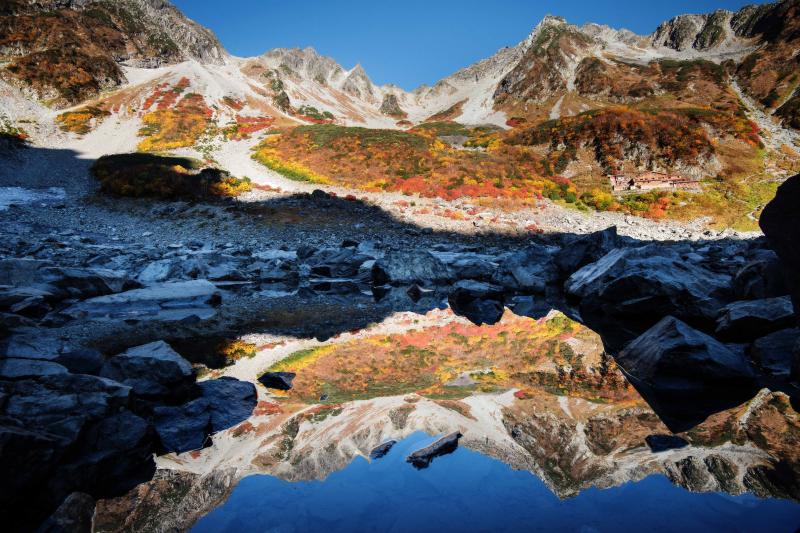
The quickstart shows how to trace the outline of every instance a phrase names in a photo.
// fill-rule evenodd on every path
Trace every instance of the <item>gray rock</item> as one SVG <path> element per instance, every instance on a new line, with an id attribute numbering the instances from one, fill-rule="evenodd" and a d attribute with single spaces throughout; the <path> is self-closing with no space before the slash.
<path id="1" fill-rule="evenodd" d="M 787 296 L 760 300 L 751 300 L 735 302 L 723 307 L 717 320 L 716 334 L 724 340 L 736 342 L 745 342 L 768 334 L 775 331 L 792 326 L 794 322 L 794 311 L 790 298 Z"/>
<path id="2" fill-rule="evenodd" d="M 76 319 L 81 318 L 92 320 L 117 320 L 130 319 L 164 321 L 177 321 L 193 316 L 206 320 L 215 315 L 213 305 L 219 297 L 219 290 L 207 280 L 197 280 L 163 283 L 144 288 L 89 299 L 71 306 L 62 312 L 65 315 Z"/>
<path id="3" fill-rule="evenodd" d="M 154 426 L 164 451 L 180 453 L 200 449 L 208 443 L 208 437 L 211 431 L 211 413 L 209 407 L 208 400 L 204 398 L 198 398 L 180 406 L 159 406 L 154 408 Z"/>
<path id="4" fill-rule="evenodd" d="M 563 246 L 554 256 L 554 262 L 563 277 L 567 277 L 580 268 L 599 259 L 616 247 L 618 242 L 616 226 L 612 226 L 607 229 L 579 237 Z"/>
<path id="5" fill-rule="evenodd" d="M 217 432 L 231 427 L 249 418 L 257 402 L 256 389 L 253 383 L 242 381 L 229 377 L 223 377 L 216 379 L 204 381 L 198 384 L 202 392 L 202 397 L 208 402 L 211 418 L 211 431 Z"/>
<path id="6" fill-rule="evenodd" d="M 608 316 L 641 320 L 672 315 L 685 320 L 700 319 L 707 321 L 713 320 L 728 297 L 731 276 L 712 272 L 683 260 L 678 253 L 657 243 L 637 248 L 617 248 L 596 262 L 586 265 L 569 277 L 565 284 L 566 291 L 571 298 L 579 300 L 582 313 L 600 313 Z"/>
<path id="7" fill-rule="evenodd" d="M 504 312 L 504 296 L 501 288 L 487 283 L 470 280 L 461 280 L 455 284 L 453 289 L 448 298 L 450 306 L 454 313 L 460 316 L 464 316 L 477 325 L 486 324 L 495 324 L 501 319 Z"/>
<path id="8" fill-rule="evenodd" d="M 7 379 L 25 379 L 48 375 L 67 374 L 67 369 L 61 365 L 50 361 L 27 359 L 5 358 L 0 360 L 0 378 Z"/>
<path id="9" fill-rule="evenodd" d="M 132 387 L 136 394 L 148 399 L 171 398 L 175 399 L 184 398 L 189 394 L 195 379 L 195 373 L 190 363 L 173 350 L 168 344 L 162 341 L 152 343 L 132 348 L 107 360 L 101 370 L 100 375 Z"/>
<path id="10" fill-rule="evenodd" d="M 548 283 L 555 277 L 555 272 L 551 257 L 557 248 L 537 245 L 531 245 L 524 249 L 501 257 L 498 261 L 500 265 L 492 278 L 492 282 L 505 288 L 517 291 L 543 293 Z"/>
<path id="11" fill-rule="evenodd" d="M 419 469 L 423 469 L 428 467 L 434 458 L 454 452 L 457 449 L 459 440 L 463 435 L 459 432 L 454 432 L 439 439 L 433 443 L 423 448 L 417 450 L 413 452 L 407 457 L 406 461 L 410 463 L 415 467 Z"/>
<path id="12" fill-rule="evenodd" d="M 736 298 L 745 300 L 771 298 L 788 294 L 781 267 L 780 261 L 773 251 L 760 254 L 758 258 L 747 263 L 736 272 L 733 279 L 733 288 Z"/>
<path id="13" fill-rule="evenodd" d="M 398 441 L 393 440 L 389 440 L 377 446 L 371 450 L 369 456 L 371 460 L 379 459 L 385 456 L 392 448 Z"/>
<path id="14" fill-rule="evenodd" d="M 372 271 L 373 283 L 377 285 L 392 284 L 433 283 L 451 280 L 451 274 L 446 265 L 429 252 L 424 250 L 415 250 L 413 251 L 390 251 L 384 257 L 377 260 L 373 266 Z"/>
<path id="15" fill-rule="evenodd" d="M 82 374 L 95 374 L 99 372 L 104 360 L 101 353 L 94 349 L 73 346 L 57 338 L 40 335 L 15 335 L 7 340 L 1 352 L 7 357 L 41 360 L 54 362 L 64 366 L 71 372 Z"/>
<path id="16" fill-rule="evenodd" d="M 769 374 L 787 376 L 791 373 L 793 362 L 795 345 L 800 341 L 800 328 L 789 328 L 772 333 L 758 339 L 751 345 L 749 352 L 751 357 L 757 365 Z"/>
<path id="17" fill-rule="evenodd" d="M 289 372 L 267 372 L 258 378 L 258 381 L 268 388 L 279 390 L 290 390 L 292 386 L 292 382 L 296 375 L 295 373 Z"/>
<path id="18" fill-rule="evenodd" d="M 733 386 L 737 383 L 750 383 L 754 376 L 753 371 L 741 352 L 734 347 L 730 347 L 670 316 L 663 319 L 629 344 L 616 358 L 621 367 L 630 375 L 657 390 L 704 390 L 708 386 Z"/>
<path id="19" fill-rule="evenodd" d="M 52 515 L 37 529 L 36 533 L 88 533 L 92 531 L 92 522 L 95 510 L 95 501 L 90 495 L 80 492 L 74 492 L 69 495 Z"/>

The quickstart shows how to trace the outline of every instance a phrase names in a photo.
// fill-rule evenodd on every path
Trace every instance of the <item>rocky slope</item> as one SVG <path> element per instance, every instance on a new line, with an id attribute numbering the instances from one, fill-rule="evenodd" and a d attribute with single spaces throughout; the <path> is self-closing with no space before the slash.
<path id="1" fill-rule="evenodd" d="M 61 106 L 81 102 L 101 92 L 128 82 L 119 64 L 154 67 L 193 59 L 206 63 L 221 64 L 227 55 L 213 33 L 190 20 L 166 0 L 126 0 L 119 2 L 77 0 L 64 2 L 55 1 L 35 2 L 14 0 L 5 3 L 0 14 L 0 55 L 3 59 L 2 75 L 6 80 L 29 89 L 35 96 Z"/>

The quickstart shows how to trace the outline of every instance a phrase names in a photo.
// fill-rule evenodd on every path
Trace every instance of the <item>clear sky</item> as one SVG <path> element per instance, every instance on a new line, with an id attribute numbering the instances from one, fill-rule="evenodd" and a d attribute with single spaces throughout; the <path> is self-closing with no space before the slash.
<path id="1" fill-rule="evenodd" d="M 173 0 L 189 17 L 212 29 L 231 53 L 238 56 L 254 56 L 276 47 L 312 47 L 348 68 L 360 62 L 375 83 L 394 83 L 406 89 L 412 89 L 423 83 L 431 84 L 461 68 L 491 55 L 500 48 L 514 45 L 526 37 L 545 14 L 562 16 L 572 23 L 595 22 L 617 28 L 626 28 L 640 34 L 649 34 L 663 21 L 681 13 L 702 13 L 721 8 L 733 10 L 758 1 L 724 0 L 527 0 L 223 0 Z"/>

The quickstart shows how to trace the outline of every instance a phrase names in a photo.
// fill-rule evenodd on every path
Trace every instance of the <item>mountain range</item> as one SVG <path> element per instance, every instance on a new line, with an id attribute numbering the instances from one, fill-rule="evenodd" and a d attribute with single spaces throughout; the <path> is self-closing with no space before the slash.
<path id="1" fill-rule="evenodd" d="M 407 91 L 393 85 L 375 85 L 361 65 L 348 69 L 312 49 L 273 49 L 258 57 L 242 58 L 230 55 L 211 31 L 190 20 L 166 0 L 10 0 L 0 10 L 0 123 L 6 135 L 22 136 L 44 145 L 75 148 L 91 157 L 130 151 L 179 151 L 251 177 L 260 173 L 249 159 L 251 149 L 268 133 L 292 131 L 295 126 L 312 124 L 349 126 L 428 133 L 455 148 L 490 151 L 500 174 L 497 186 L 488 186 L 469 160 L 459 166 L 468 174 L 437 183 L 435 154 L 428 145 L 409 158 L 435 160 L 422 168 L 377 168 L 384 174 L 367 178 L 368 169 L 351 166 L 346 177 L 329 160 L 295 150 L 297 132 L 284 135 L 284 144 L 261 151 L 260 163 L 292 178 L 359 189 L 419 192 L 413 181 L 398 184 L 385 174 L 418 175 L 442 198 L 474 177 L 481 195 L 505 196 L 503 181 L 512 181 L 520 196 L 577 199 L 577 206 L 605 206 L 646 216 L 669 212 L 682 219 L 706 214 L 717 220 L 728 207 L 717 198 L 736 196 L 741 211 L 721 225 L 745 225 L 772 195 L 778 182 L 800 168 L 800 53 L 800 2 L 792 0 L 670 19 L 646 37 L 596 24 L 576 26 L 558 17 L 546 16 L 524 40 L 430 85 Z M 652 196 L 629 203 L 609 200 L 607 174 L 636 174 L 648 170 L 676 174 L 689 181 L 706 181 L 703 200 L 681 198 L 671 202 Z M 544 177 L 563 176 L 572 181 L 568 186 L 547 180 L 545 188 L 515 181 L 519 174 Z M 339 130 L 334 138 L 367 145 L 354 131 Z"/>

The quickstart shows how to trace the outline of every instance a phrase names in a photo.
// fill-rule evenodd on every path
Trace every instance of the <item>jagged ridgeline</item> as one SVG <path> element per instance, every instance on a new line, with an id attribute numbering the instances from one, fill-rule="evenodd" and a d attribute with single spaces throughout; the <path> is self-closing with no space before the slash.
<path id="1" fill-rule="evenodd" d="M 434 83 L 408 91 L 394 85 L 375 85 L 360 63 L 349 69 L 311 49 L 273 49 L 258 57 L 240 58 L 229 55 L 211 32 L 188 19 L 166 0 L 49 0 L 38 2 L 9 0 L 0 9 L 0 89 L 7 104 L 7 137 L 49 140 L 53 135 L 51 108 L 65 108 L 54 124 L 71 141 L 93 146 L 101 157 L 108 134 L 115 139 L 114 152 L 176 152 L 225 168 L 261 163 L 252 174 L 270 169 L 289 179 L 372 192 L 400 192 L 451 200 L 466 198 L 516 209 L 546 198 L 582 210 L 618 211 L 653 218 L 694 219 L 707 215 L 717 226 L 753 230 L 757 213 L 774 194 L 777 180 L 800 170 L 800 77 L 800 3 L 795 0 L 672 18 L 647 36 L 595 24 L 573 25 L 558 17 L 546 16 L 525 39 Z M 663 175 L 662 186 L 621 195 L 615 183 L 653 175 Z"/>

